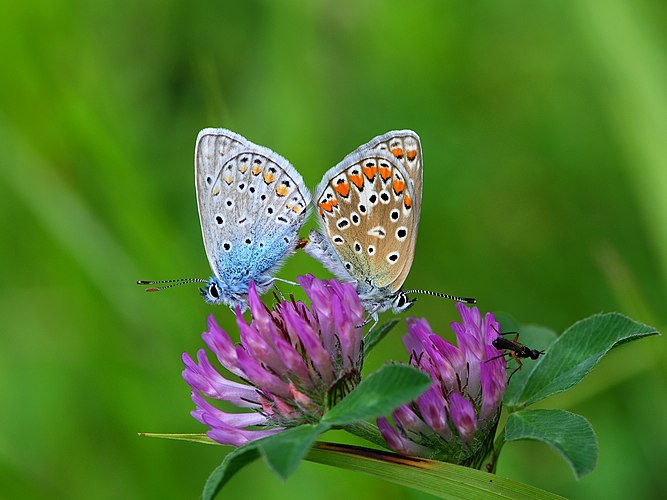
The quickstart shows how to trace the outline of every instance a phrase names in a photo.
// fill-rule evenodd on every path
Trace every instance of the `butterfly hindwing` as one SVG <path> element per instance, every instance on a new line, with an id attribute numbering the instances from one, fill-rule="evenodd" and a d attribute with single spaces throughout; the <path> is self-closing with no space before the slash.
<path id="1" fill-rule="evenodd" d="M 328 241 L 328 247 L 332 248 L 346 273 L 358 282 L 370 282 L 375 287 L 395 291 L 401 288 L 413 259 L 416 227 L 415 219 L 414 194 L 409 175 L 399 161 L 393 155 L 381 150 L 362 147 L 346 157 L 343 161 L 327 172 L 316 190 L 315 202 L 320 218 L 320 224 Z M 317 258 L 317 252 L 307 246 L 305 250 Z M 320 244 L 320 249 L 326 253 L 327 247 Z"/>

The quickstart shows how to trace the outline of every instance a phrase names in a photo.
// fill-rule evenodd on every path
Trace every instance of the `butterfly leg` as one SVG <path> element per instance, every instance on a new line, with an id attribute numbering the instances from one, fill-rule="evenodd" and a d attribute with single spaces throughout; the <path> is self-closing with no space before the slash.
<path id="1" fill-rule="evenodd" d="M 363 327 L 370 323 L 372 320 L 373 322 L 372 326 L 368 329 L 368 330 L 365 335 L 368 335 L 378 323 L 379 322 L 378 313 L 375 311 L 371 311 L 365 319 L 360 325 L 355 325 L 358 327 Z"/>

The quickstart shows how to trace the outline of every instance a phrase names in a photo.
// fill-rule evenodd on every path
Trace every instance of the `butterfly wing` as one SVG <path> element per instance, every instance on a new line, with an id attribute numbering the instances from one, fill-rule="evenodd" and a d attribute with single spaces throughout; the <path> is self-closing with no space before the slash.
<path id="1" fill-rule="evenodd" d="M 209 211 L 209 202 L 213 200 L 211 193 L 213 182 L 219 175 L 224 158 L 231 153 L 251 144 L 247 139 L 227 129 L 206 128 L 200 131 L 197 138 L 195 149 L 195 184 L 202 235 L 207 256 L 211 269 L 215 267 L 215 254 L 208 249 L 213 249 L 215 240 L 220 231 L 212 225 L 208 223 L 211 218 L 207 215 Z"/>
<path id="2" fill-rule="evenodd" d="M 423 158 L 420 138 L 415 131 L 407 130 L 401 130 L 391 131 L 376 137 L 367 143 L 359 147 L 357 151 L 366 148 L 375 149 L 388 152 L 398 159 L 407 172 L 413 187 L 414 199 L 414 206 L 417 223 L 419 222 L 422 195 L 423 173 Z"/>
<path id="3" fill-rule="evenodd" d="M 320 260 L 343 279 L 351 278 L 358 282 L 370 282 L 376 288 L 387 288 L 392 291 L 400 289 L 408 273 L 413 258 L 417 223 L 413 189 L 408 172 L 393 155 L 378 149 L 362 147 L 349 155 L 340 163 L 328 171 L 316 189 L 315 202 L 320 218 L 320 224 L 327 241 L 323 244 L 319 237 L 311 232 L 311 242 L 303 250 Z M 335 260 L 328 257 L 331 253 L 335 254 Z"/>
<path id="4" fill-rule="evenodd" d="M 197 198 L 205 250 L 212 270 L 221 284 L 223 293 L 241 295 L 247 293 L 250 280 L 255 280 L 260 293 L 270 286 L 270 281 L 286 257 L 294 251 L 298 238 L 298 232 L 306 219 L 311 198 L 301 176 L 288 161 L 268 148 L 256 145 L 233 133 L 223 129 L 206 129 L 199 134 L 195 155 Z"/>

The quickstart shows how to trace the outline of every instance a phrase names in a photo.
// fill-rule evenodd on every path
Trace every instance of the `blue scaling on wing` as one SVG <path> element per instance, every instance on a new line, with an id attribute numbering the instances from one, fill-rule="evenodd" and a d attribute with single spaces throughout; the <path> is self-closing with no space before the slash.
<path id="1" fill-rule="evenodd" d="M 289 162 L 269 149 L 254 144 L 235 134 L 223 129 L 205 129 L 199 134 L 195 156 L 197 197 L 204 244 L 213 275 L 202 293 L 207 301 L 217 304 L 226 304 L 233 308 L 240 306 L 243 310 L 247 305 L 247 294 L 250 281 L 254 281 L 260 294 L 270 288 L 278 270 L 287 256 L 294 252 L 298 239 L 298 232 L 306 220 L 311 195 L 304 185 L 302 178 Z"/>

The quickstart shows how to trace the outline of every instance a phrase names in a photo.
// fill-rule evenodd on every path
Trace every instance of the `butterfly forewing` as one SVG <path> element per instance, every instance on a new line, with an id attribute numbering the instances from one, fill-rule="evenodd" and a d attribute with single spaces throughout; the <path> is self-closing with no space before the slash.
<path id="1" fill-rule="evenodd" d="M 207 128 L 202 130 L 198 135 L 195 148 L 195 178 L 198 201 L 200 198 L 200 193 L 204 193 L 211 185 L 216 176 L 220 173 L 223 158 L 233 152 L 251 143 L 240 135 L 226 129 Z"/>
<path id="2" fill-rule="evenodd" d="M 399 161 L 392 155 L 383 151 L 367 148 L 359 148 L 326 174 L 316 191 L 316 205 L 325 234 L 347 273 L 359 282 L 370 282 L 377 288 L 389 287 L 392 291 L 398 290 L 404 282 L 413 259 L 416 231 L 414 192 L 409 175 Z"/>
<path id="3" fill-rule="evenodd" d="M 399 160 L 409 175 L 413 188 L 415 203 L 415 210 L 418 216 L 421 204 L 423 169 L 423 159 L 420 138 L 413 130 L 399 130 L 392 131 L 376 137 L 358 149 L 366 148 L 377 149 L 382 151 L 386 151 Z"/>
<path id="4" fill-rule="evenodd" d="M 251 279 L 260 285 L 269 280 L 282 262 L 294 249 L 298 240 L 298 232 L 306 218 L 310 195 L 297 171 L 283 158 L 269 149 L 254 144 L 228 131 L 218 135 L 201 132 L 196 152 L 196 178 L 198 205 L 205 249 L 212 270 L 222 284 L 223 291 L 238 294 L 246 293 Z"/>

